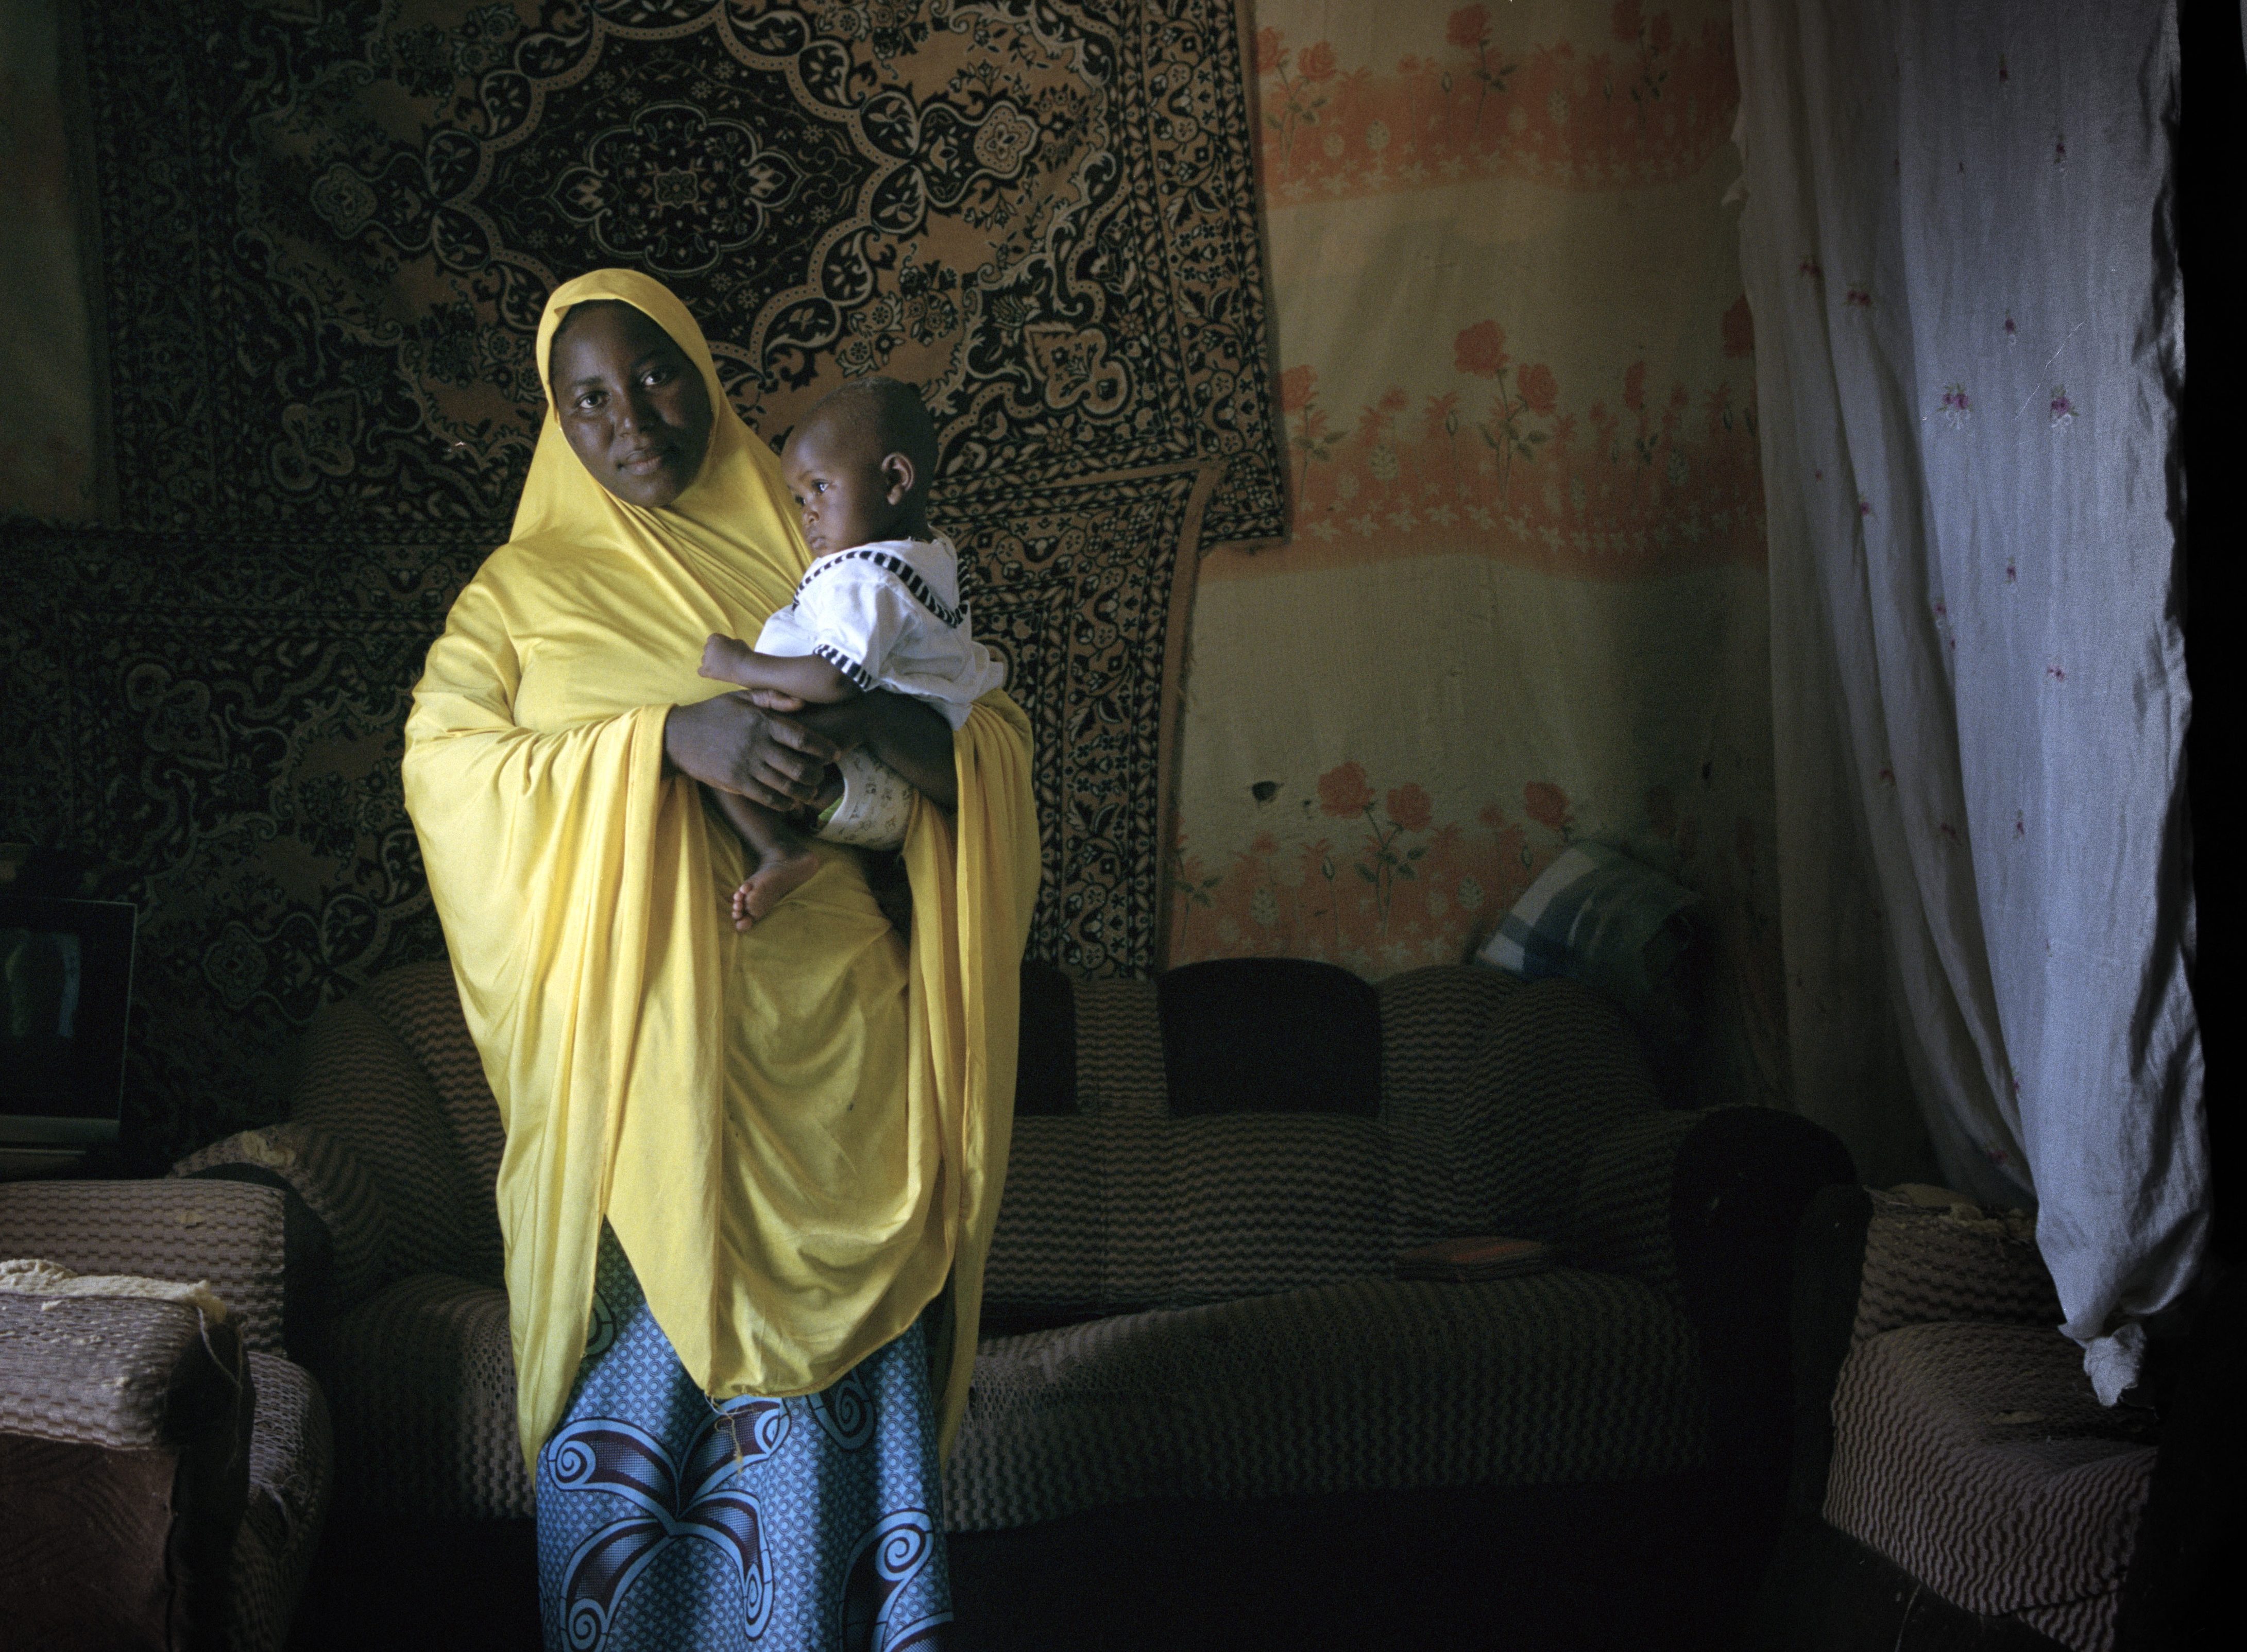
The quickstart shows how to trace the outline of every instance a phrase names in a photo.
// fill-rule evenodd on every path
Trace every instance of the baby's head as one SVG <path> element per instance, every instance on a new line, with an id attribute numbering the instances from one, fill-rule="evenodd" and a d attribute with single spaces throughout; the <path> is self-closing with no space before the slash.
<path id="1" fill-rule="evenodd" d="M 852 381 L 820 403 L 789 438 L 781 457 L 784 479 L 800 510 L 805 539 L 816 557 L 877 541 L 929 536 L 925 497 L 937 458 L 934 426 L 914 387 L 892 379 L 871 377 Z"/>

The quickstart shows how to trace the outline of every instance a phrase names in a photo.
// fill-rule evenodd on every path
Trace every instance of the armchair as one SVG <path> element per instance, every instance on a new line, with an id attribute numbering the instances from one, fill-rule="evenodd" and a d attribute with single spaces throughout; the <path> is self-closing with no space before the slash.
<path id="1" fill-rule="evenodd" d="M 285 1201 L 270 1189 L 237 1184 L 163 1182 L 0 1184 L 0 1256 L 49 1260 L 79 1273 L 136 1274 L 169 1280 L 207 1280 L 229 1310 L 222 1321 L 177 1301 L 0 1293 L 0 1523 L 11 1538 L 0 1550 L 0 1646 L 206 1649 L 279 1652 L 317 1543 L 331 1480 L 328 1415 L 317 1385 L 283 1355 Z"/>

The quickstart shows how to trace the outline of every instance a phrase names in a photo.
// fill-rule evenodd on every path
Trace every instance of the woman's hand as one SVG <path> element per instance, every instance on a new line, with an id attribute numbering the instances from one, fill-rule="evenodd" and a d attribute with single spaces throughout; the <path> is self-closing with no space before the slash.
<path id="1" fill-rule="evenodd" d="M 801 719 L 763 709 L 751 693 L 734 693 L 673 707 L 665 724 L 665 754 L 669 765 L 706 784 L 783 813 L 814 800 L 828 767 L 844 747 Z"/>
<path id="2" fill-rule="evenodd" d="M 924 701 L 878 688 L 833 705 L 807 707 L 793 697 L 762 690 L 751 696 L 759 707 L 773 713 L 789 713 L 789 720 L 843 750 L 863 747 L 904 778 L 925 796 L 949 811 L 957 807 L 957 775 L 953 730 L 943 714 Z"/>

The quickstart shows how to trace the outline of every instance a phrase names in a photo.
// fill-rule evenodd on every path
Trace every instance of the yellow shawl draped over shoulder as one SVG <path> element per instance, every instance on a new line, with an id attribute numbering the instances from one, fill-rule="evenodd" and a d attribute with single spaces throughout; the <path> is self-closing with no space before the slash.
<path id="1" fill-rule="evenodd" d="M 716 418 L 704 469 L 669 509 L 642 510 L 603 489 L 570 452 L 550 405 L 510 539 L 458 597 L 415 691 L 406 735 L 404 784 L 467 1017 L 507 1131 L 498 1185 L 522 1445 L 530 1459 L 560 1420 L 587 1335 L 600 1224 L 611 1224 L 661 1328 L 689 1374 L 712 1396 L 816 1392 L 904 1331 L 952 1279 L 952 1346 L 938 1349 L 944 1448 L 966 1404 L 983 1271 L 1009 1146 L 1017 1034 L 1018 971 L 1039 875 L 1028 720 L 1003 693 L 986 696 L 955 737 L 957 813 L 917 802 L 904 850 L 913 902 L 909 945 L 878 911 L 854 851 L 822 845 L 819 873 L 747 935 L 734 935 L 721 905 L 743 870 L 740 845 L 662 756 L 668 708 L 726 690 L 696 671 L 709 631 L 753 638 L 809 563 L 775 458 L 730 409 L 701 331 L 669 290 L 632 272 L 604 270 L 563 284 L 549 300 L 536 345 L 543 375 L 557 323 L 573 304 L 617 298 L 647 313 L 700 367 Z"/>

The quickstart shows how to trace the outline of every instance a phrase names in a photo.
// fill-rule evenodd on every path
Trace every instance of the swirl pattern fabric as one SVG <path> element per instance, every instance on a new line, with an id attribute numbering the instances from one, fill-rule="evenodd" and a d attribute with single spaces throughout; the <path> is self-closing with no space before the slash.
<path id="1" fill-rule="evenodd" d="M 754 1645 L 797 1652 L 898 1652 L 929 1644 L 952 1617 L 942 1500 L 925 1340 L 918 1324 L 823 1391 L 787 1399 L 748 1396 L 714 1404 L 688 1376 L 652 1317 L 619 1243 L 604 1231 L 588 1350 L 563 1422 L 537 1459 L 539 1585 L 547 1647 L 577 1652 L 726 1652 Z"/>

